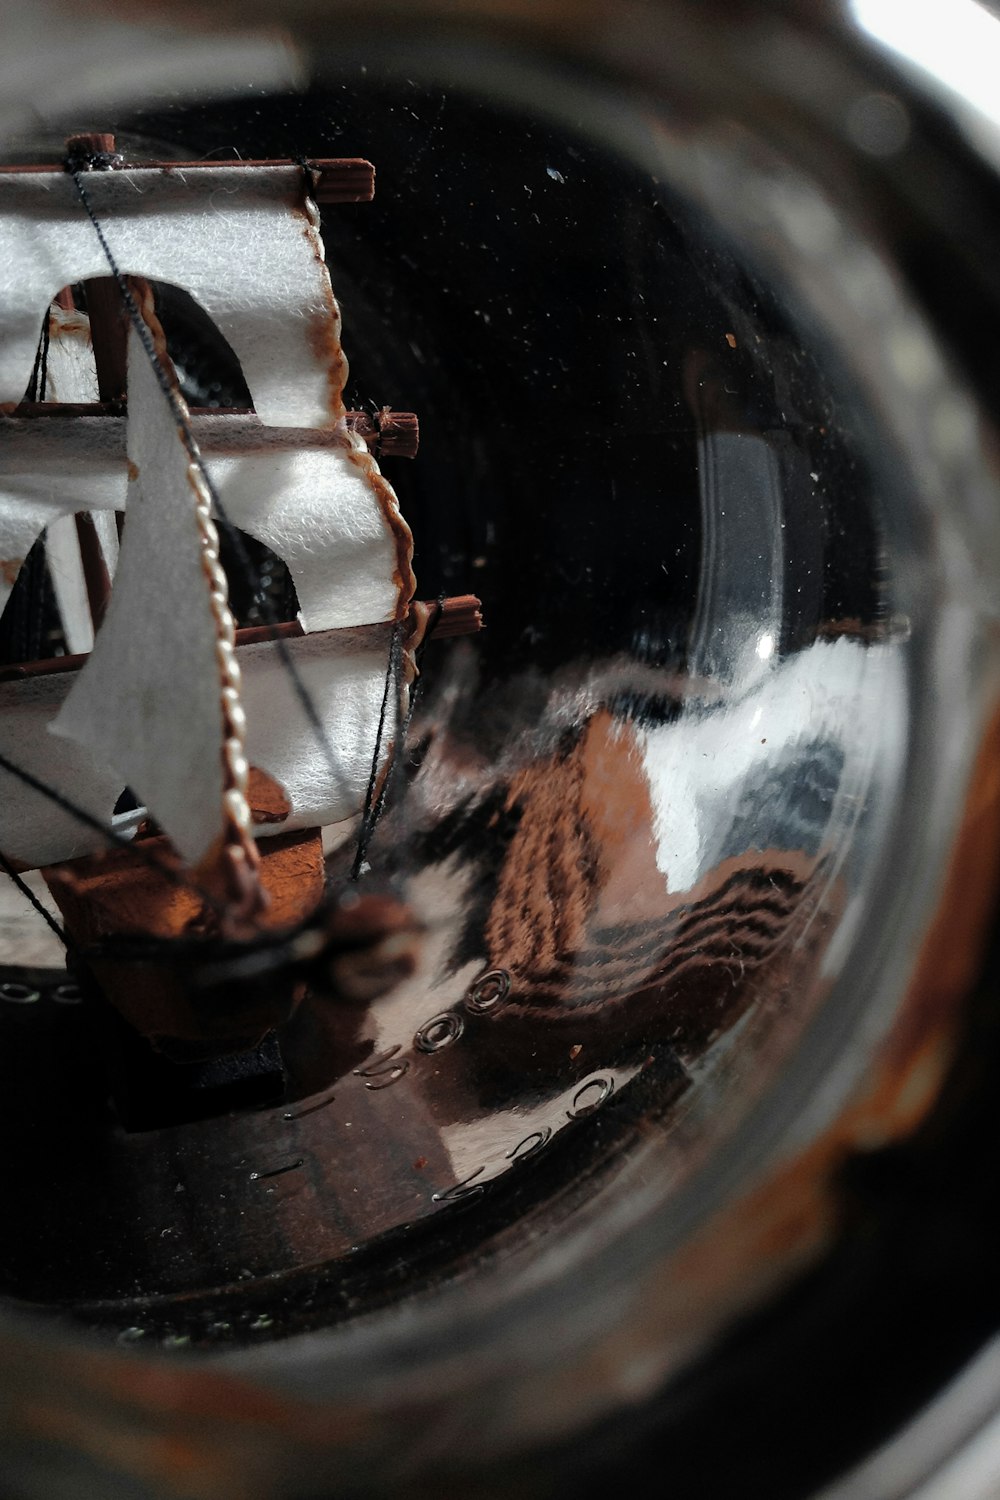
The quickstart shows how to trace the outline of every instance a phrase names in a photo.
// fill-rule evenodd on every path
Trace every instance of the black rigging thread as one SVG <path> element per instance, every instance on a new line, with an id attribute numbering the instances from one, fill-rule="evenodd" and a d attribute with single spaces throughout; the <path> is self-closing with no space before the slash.
<path id="1" fill-rule="evenodd" d="M 163 366 L 130 287 L 115 258 L 83 182 L 84 165 L 97 170 L 109 170 L 120 164 L 121 157 L 98 154 L 85 158 L 67 157 L 66 168 L 74 183 L 82 205 L 94 229 L 133 326 L 169 406 L 183 447 L 204 483 L 215 510 L 226 531 L 251 594 L 256 586 L 256 575 L 240 533 L 230 521 L 192 431 L 183 402 Z M 331 769 L 335 777 L 338 771 L 335 754 L 324 726 L 287 645 L 276 629 L 278 622 L 272 600 L 267 595 L 261 599 L 262 612 L 283 669 L 288 674 L 297 697 Z M 396 675 L 393 655 L 399 650 L 400 628 L 398 621 L 393 628 L 382 709 L 352 878 L 358 879 L 365 851 L 384 803 L 384 794 L 372 805 L 391 681 Z M 309 163 L 303 158 L 300 165 L 311 187 Z"/>
<path id="2" fill-rule="evenodd" d="M 373 757 L 365 798 L 355 855 L 350 874 L 351 881 L 357 881 L 362 871 L 366 855 L 384 800 L 383 794 L 376 796 L 381 746 L 384 734 L 391 691 L 396 686 L 398 698 L 398 676 L 401 659 L 401 622 L 395 621 L 390 639 L 389 660 L 385 681 Z M 387 781 L 391 768 L 391 761 L 386 773 Z M 382 794 L 386 788 L 384 780 Z"/>
<path id="3" fill-rule="evenodd" d="M 71 816 L 78 822 L 92 829 L 113 844 L 131 849 L 133 845 L 131 841 L 102 822 L 56 789 L 43 782 L 25 769 L 9 759 L 6 755 L 0 752 L 0 768 L 40 794 Z"/>
<path id="4" fill-rule="evenodd" d="M 47 385 L 47 369 L 50 340 L 50 326 L 51 310 L 47 307 L 42 325 L 26 398 L 32 402 L 45 401 Z"/>
<path id="5" fill-rule="evenodd" d="M 26 622 L 27 644 L 29 648 L 25 655 L 34 656 L 40 653 L 43 637 L 48 579 L 47 574 L 47 552 L 43 537 L 42 546 L 43 555 L 36 563 L 37 577 L 29 603 L 30 617 Z M 41 331 L 37 358 L 32 374 L 33 391 L 37 387 L 37 399 L 33 393 L 32 398 L 44 403 L 47 395 L 48 366 L 51 330 L 51 308 L 47 308 Z"/>
<path id="6" fill-rule="evenodd" d="M 395 750 L 389 762 L 381 786 L 376 795 L 379 759 L 391 687 L 395 687 L 398 700 L 402 654 L 400 647 L 401 636 L 395 633 L 390 645 L 390 661 L 382 703 L 374 757 L 367 790 L 357 848 L 350 875 L 352 882 L 359 878 L 370 844 L 383 811 L 397 765 L 405 745 L 415 709 L 421 681 L 420 668 L 426 644 L 441 616 L 445 597 L 443 593 L 435 603 L 435 612 L 426 625 L 423 640 L 414 657 L 415 677 L 410 689 L 407 709 L 397 729 Z M 398 622 L 395 631 L 400 631 Z"/>
<path id="7" fill-rule="evenodd" d="M 43 919 L 68 951 L 72 948 L 66 932 L 54 918 L 6 856 L 0 850 L 0 866 L 11 879 L 20 893 Z"/>

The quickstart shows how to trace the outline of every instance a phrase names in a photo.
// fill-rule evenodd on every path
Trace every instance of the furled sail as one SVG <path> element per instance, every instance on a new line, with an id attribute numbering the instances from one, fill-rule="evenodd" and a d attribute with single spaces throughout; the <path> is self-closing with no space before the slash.
<path id="1" fill-rule="evenodd" d="M 43 374 L 40 379 L 37 395 L 40 402 L 81 403 L 96 402 L 99 398 L 99 387 L 88 313 L 72 308 L 64 307 L 55 301 L 48 310 L 47 337 Z"/>
<path id="2" fill-rule="evenodd" d="M 99 387 L 88 314 L 56 303 L 49 309 L 45 358 L 36 393 L 40 401 L 52 403 L 90 403 L 98 401 Z M 93 647 L 94 633 L 75 517 L 62 514 L 45 528 L 45 554 L 68 650 L 72 653 L 88 653 Z M 109 577 L 113 577 L 118 555 L 118 536 L 114 516 L 107 511 L 91 515 L 95 540 Z"/>
<path id="3" fill-rule="evenodd" d="M 329 429 L 343 420 L 342 393 L 347 371 L 339 343 L 340 315 L 332 293 L 314 209 L 305 194 L 305 173 L 297 166 L 218 165 L 191 170 L 134 167 L 87 174 L 87 191 L 122 273 L 181 286 L 203 307 L 237 354 L 258 415 L 266 424 Z M 27 386 L 46 309 L 63 286 L 109 274 L 106 258 L 68 174 L 25 171 L 6 176 L 0 196 L 0 304 L 3 336 L 0 342 L 0 402 L 19 402 Z"/>

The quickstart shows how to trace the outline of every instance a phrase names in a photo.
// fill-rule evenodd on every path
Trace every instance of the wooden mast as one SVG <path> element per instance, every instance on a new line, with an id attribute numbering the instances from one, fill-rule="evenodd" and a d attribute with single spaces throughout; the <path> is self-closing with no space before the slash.
<path id="1" fill-rule="evenodd" d="M 103 402 L 117 402 L 125 399 L 127 378 L 126 360 L 127 340 L 127 323 L 119 289 L 111 277 L 90 279 L 83 285 L 97 375 L 99 399 Z M 110 599 L 111 581 L 92 514 L 80 511 L 75 517 L 75 521 L 86 590 L 95 636 L 102 622 Z M 111 134 L 88 134 L 67 138 L 67 150 L 69 154 L 90 155 L 115 151 L 115 137 Z"/>

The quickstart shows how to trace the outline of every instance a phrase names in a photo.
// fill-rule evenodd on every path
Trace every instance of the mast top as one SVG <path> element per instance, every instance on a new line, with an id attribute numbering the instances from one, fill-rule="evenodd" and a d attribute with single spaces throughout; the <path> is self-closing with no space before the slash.
<path id="1" fill-rule="evenodd" d="M 86 166 L 88 157 L 97 169 L 135 173 L 171 173 L 182 174 L 207 169 L 240 171 L 253 168 L 298 166 L 311 174 L 310 196 L 320 205 L 370 202 L 374 197 L 375 170 L 372 163 L 362 158 L 241 159 L 223 160 L 209 158 L 195 161 L 129 161 L 116 150 L 114 135 L 97 133 L 69 137 L 66 145 L 71 158 L 79 158 L 81 166 Z M 0 165 L 0 177 L 45 173 L 65 173 L 66 161 L 52 163 Z"/>

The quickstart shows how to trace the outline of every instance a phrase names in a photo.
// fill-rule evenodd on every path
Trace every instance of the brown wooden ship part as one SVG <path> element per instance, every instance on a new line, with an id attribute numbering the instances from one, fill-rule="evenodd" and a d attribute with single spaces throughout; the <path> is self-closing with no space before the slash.
<path id="1" fill-rule="evenodd" d="M 197 161 L 151 161 L 127 162 L 123 159 L 110 163 L 120 169 L 188 173 L 221 165 L 246 168 L 299 165 L 313 176 L 309 194 L 319 205 L 328 205 L 371 202 L 374 197 L 375 168 L 371 163 L 361 158 L 274 159 L 207 158 Z M 89 147 L 85 144 L 76 145 L 77 155 L 116 158 L 113 136 L 88 135 L 69 138 L 67 145 L 71 151 L 76 143 L 111 141 L 111 147 Z M 9 175 L 65 172 L 64 163 L 38 163 L 0 166 L 0 173 Z"/>

